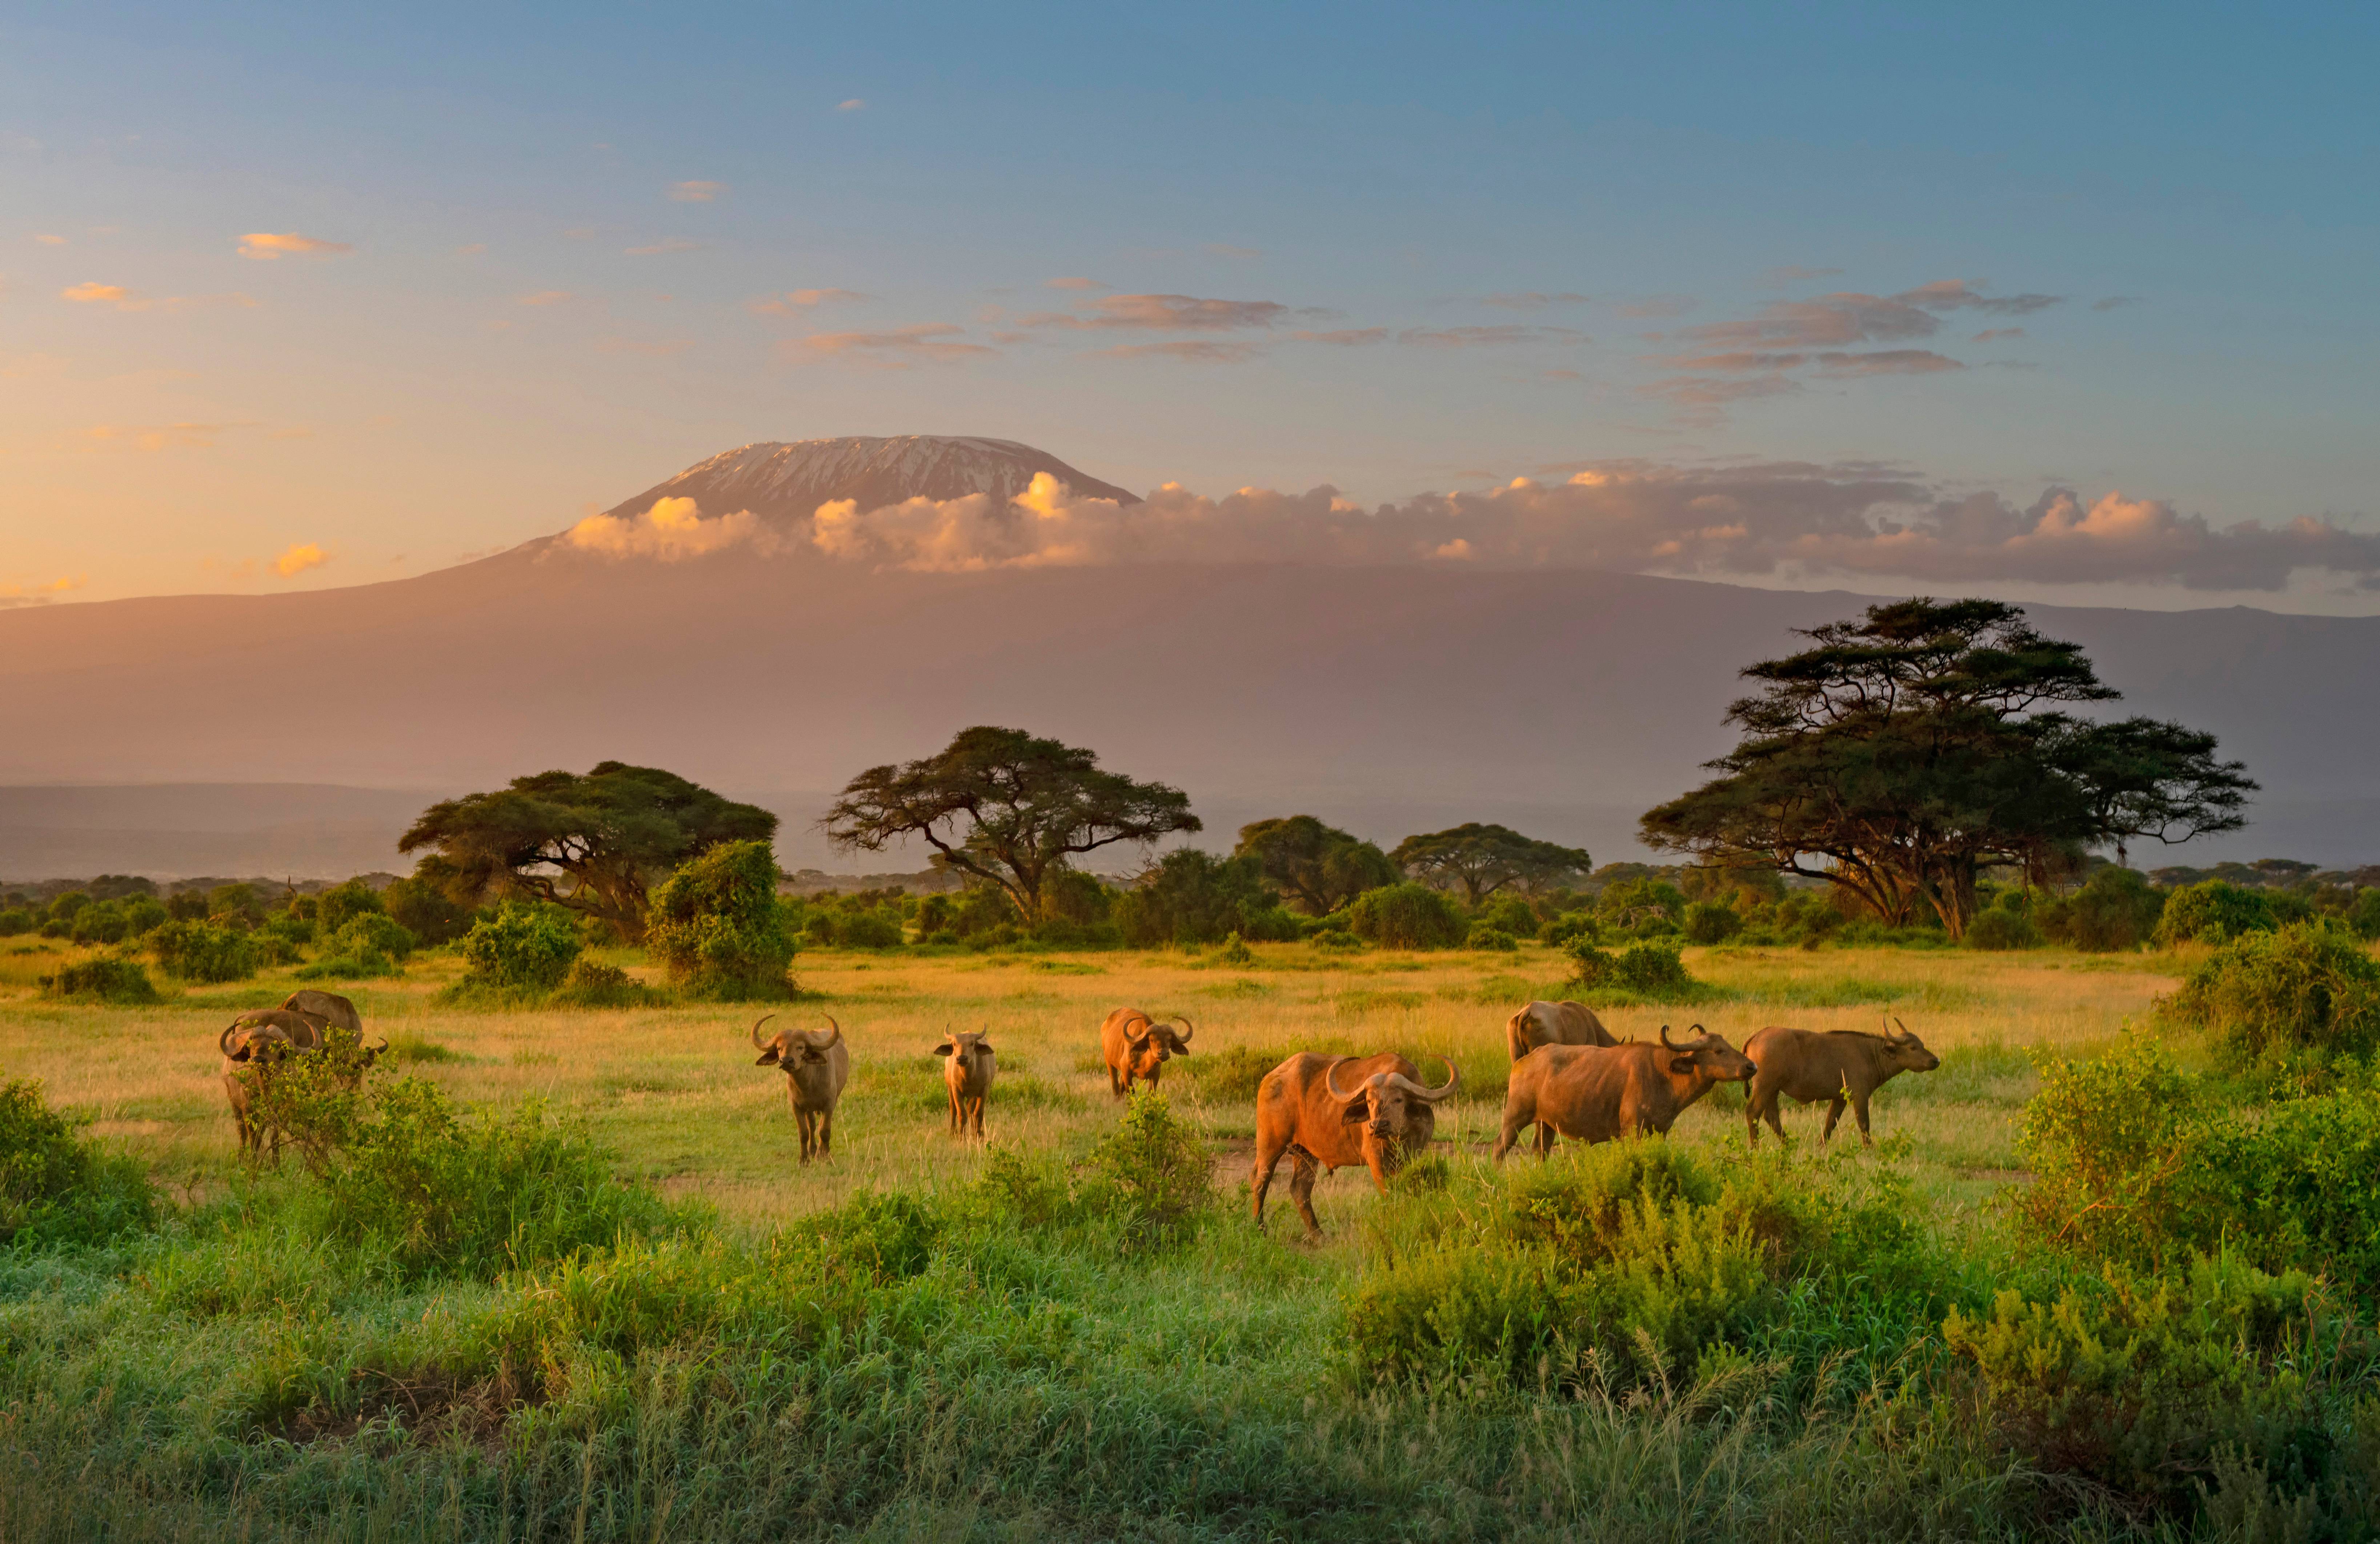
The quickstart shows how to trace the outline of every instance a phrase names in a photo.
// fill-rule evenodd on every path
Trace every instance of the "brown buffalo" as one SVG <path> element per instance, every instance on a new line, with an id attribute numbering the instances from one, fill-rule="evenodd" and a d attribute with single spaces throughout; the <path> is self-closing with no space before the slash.
<path id="1" fill-rule="evenodd" d="M 1577 1002 L 1532 1001 L 1510 1016 L 1507 1023 L 1508 1051 L 1512 1061 L 1517 1062 L 1537 1047 L 1548 1044 L 1609 1047 L 1619 1044 L 1593 1012 Z"/>
<path id="2" fill-rule="evenodd" d="M 304 1052 L 318 1051 L 323 1046 L 326 1022 L 322 1015 L 299 1010 L 279 1008 L 253 1010 L 237 1015 L 232 1022 L 231 1029 L 271 1027 L 282 1031 L 293 1050 Z"/>
<path id="3" fill-rule="evenodd" d="M 289 996 L 281 1006 L 282 1010 L 295 1012 L 318 1017 L 323 1021 L 325 1027 L 344 1030 L 360 1039 L 362 1029 L 360 1015 L 352 1001 L 346 996 L 312 989 L 301 989 Z"/>
<path id="4" fill-rule="evenodd" d="M 1178 1033 L 1167 1024 L 1155 1023 L 1143 1010 L 1120 1007 L 1108 1015 L 1100 1028 L 1102 1054 L 1111 1080 L 1111 1094 L 1125 1096 L 1136 1079 L 1157 1087 L 1162 1065 L 1172 1054 L 1186 1055 L 1195 1028 L 1185 1017 L 1175 1015 L 1183 1027 Z"/>
<path id="5" fill-rule="evenodd" d="M 1872 1146 L 1868 1104 L 1874 1090 L 1901 1072 L 1929 1072 L 1939 1067 L 1940 1060 L 1896 1018 L 1898 1033 L 1880 1035 L 1847 1030 L 1815 1032 L 1782 1027 L 1763 1027 L 1747 1041 L 1746 1051 L 1759 1069 L 1747 1093 L 1746 1118 L 1750 1143 L 1756 1148 L 1760 1123 L 1764 1118 L 1781 1142 L 1785 1137 L 1778 1106 L 1780 1094 L 1804 1104 L 1831 1100 L 1822 1132 L 1822 1144 L 1829 1140 L 1848 1101 L 1854 1110 L 1863 1142 Z"/>
<path id="6" fill-rule="evenodd" d="M 1541 1158 L 1552 1149 L 1552 1134 L 1591 1144 L 1629 1136 L 1668 1132 L 1679 1115 L 1718 1082 L 1748 1080 L 1755 1076 L 1755 1063 L 1717 1035 L 1706 1032 L 1682 1044 L 1671 1040 L 1668 1025 L 1662 1027 L 1659 1045 L 1633 1042 L 1612 1047 L 1548 1045 L 1532 1052 L 1512 1066 L 1501 1129 L 1492 1155 L 1500 1162 L 1524 1127 L 1537 1125 L 1536 1148 Z"/>
<path id="7" fill-rule="evenodd" d="M 751 1030 L 752 1044 L 761 1052 L 756 1064 L 780 1066 L 785 1075 L 789 1102 L 799 1127 L 803 1163 L 831 1155 L 832 1114 L 848 1077 L 849 1057 L 838 1022 L 828 1016 L 828 1031 L 779 1030 L 771 1039 L 764 1042 L 758 1032 L 772 1015 L 757 1021 Z"/>
<path id="8" fill-rule="evenodd" d="M 973 1134 L 979 1138 L 983 1134 L 984 1105 L 997 1071 L 994 1049 L 985 1042 L 988 1027 L 978 1032 L 950 1032 L 933 1053 L 947 1058 L 943 1070 L 949 1099 L 950 1132 L 953 1137 L 965 1133 L 971 1120 Z"/>
<path id="9" fill-rule="evenodd" d="M 266 1082 L 287 1057 L 298 1052 L 287 1032 L 278 1025 L 245 1023 L 251 1014 L 225 1027 L 219 1036 L 218 1046 L 222 1058 L 222 1076 L 234 1117 L 243 1160 L 261 1156 L 269 1135 L 277 1159 L 280 1135 L 276 1129 L 269 1133 L 257 1117 L 255 1103 Z"/>
<path id="10" fill-rule="evenodd" d="M 1261 1228 L 1265 1199 L 1277 1164 L 1285 1152 L 1294 1161 L 1290 1191 L 1311 1239 L 1322 1234 L 1309 1198 L 1318 1171 L 1363 1165 L 1384 1191 L 1388 1176 L 1427 1146 L 1434 1135 L 1436 1104 L 1458 1090 L 1459 1076 L 1449 1060 L 1447 1082 L 1434 1089 L 1420 1084 L 1415 1064 L 1392 1052 L 1354 1059 L 1301 1052 L 1287 1059 L 1262 1078 L 1257 1095 L 1257 1137 L 1251 1183 L 1253 1220 Z"/>

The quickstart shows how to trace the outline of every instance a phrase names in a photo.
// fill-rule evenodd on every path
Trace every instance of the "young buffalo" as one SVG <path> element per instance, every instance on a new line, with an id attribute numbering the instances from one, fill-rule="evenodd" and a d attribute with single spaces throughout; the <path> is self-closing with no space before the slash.
<path id="1" fill-rule="evenodd" d="M 1541 1159 L 1552 1150 L 1551 1134 L 1592 1144 L 1633 1136 L 1668 1133 L 1679 1114 L 1719 1082 L 1751 1080 L 1755 1064 L 1719 1036 L 1706 1032 L 1683 1045 L 1673 1042 L 1665 1024 L 1658 1045 L 1632 1042 L 1612 1047 L 1547 1045 L 1531 1052 L 1512 1066 L 1500 1133 L 1492 1155 L 1500 1162 L 1526 1126 L 1536 1125 L 1536 1149 Z"/>
<path id="2" fill-rule="evenodd" d="M 1831 1101 L 1822 1132 L 1822 1145 L 1829 1140 L 1848 1100 L 1854 1111 L 1863 1142 L 1872 1147 L 1868 1102 L 1875 1089 L 1901 1072 L 1929 1072 L 1939 1067 L 1940 1060 L 1897 1019 L 1898 1034 L 1878 1035 L 1857 1031 L 1815 1032 L 1780 1027 L 1763 1027 L 1751 1038 L 1745 1049 L 1758 1068 L 1747 1095 L 1746 1114 L 1749 1143 L 1756 1148 L 1760 1123 L 1764 1118 L 1781 1142 L 1785 1137 L 1778 1107 L 1780 1094 L 1804 1104 Z"/>
<path id="3" fill-rule="evenodd" d="M 1391 1052 L 1358 1059 L 1298 1052 L 1264 1076 L 1257 1094 L 1257 1137 L 1251 1183 L 1253 1217 L 1259 1229 L 1271 1176 L 1284 1152 L 1294 1160 L 1290 1190 L 1311 1240 L 1322 1236 L 1310 1199 L 1318 1171 L 1363 1165 L 1384 1192 L 1388 1176 L 1427 1146 L 1434 1135 L 1435 1106 L 1459 1088 L 1459 1075 L 1449 1060 L 1447 1082 L 1434 1089 L 1418 1083 L 1415 1064 Z"/>
<path id="4" fill-rule="evenodd" d="M 978 1032 L 951 1032 L 935 1050 L 935 1055 L 948 1058 L 943 1070 L 949 1098 L 950 1133 L 954 1137 L 965 1134 L 971 1120 L 974 1137 L 982 1137 L 984 1104 L 997 1070 L 994 1051 L 985 1040 L 989 1027 Z"/>
<path id="5" fill-rule="evenodd" d="M 814 1157 L 831 1157 L 832 1125 L 834 1109 L 848 1077 L 849 1058 L 838 1023 L 829 1015 L 829 1031 L 780 1030 L 771 1040 L 763 1042 L 758 1031 L 773 1015 L 757 1020 L 751 1030 L 752 1044 L 761 1052 L 755 1064 L 779 1066 L 786 1076 L 788 1099 L 799 1129 L 803 1164 Z"/>
<path id="6" fill-rule="evenodd" d="M 1102 1054 L 1111 1080 L 1111 1093 L 1119 1097 L 1126 1096 L 1135 1079 L 1157 1087 L 1163 1064 L 1172 1055 L 1189 1055 L 1188 1044 L 1196 1029 L 1184 1016 L 1175 1015 L 1182 1027 L 1178 1033 L 1168 1025 L 1154 1022 L 1143 1010 L 1120 1007 L 1107 1015 L 1100 1031 Z"/>

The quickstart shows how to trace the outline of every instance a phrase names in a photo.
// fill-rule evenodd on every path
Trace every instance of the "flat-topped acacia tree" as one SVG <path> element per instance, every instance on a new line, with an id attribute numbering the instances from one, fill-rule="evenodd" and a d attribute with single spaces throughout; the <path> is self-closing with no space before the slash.
<path id="1" fill-rule="evenodd" d="M 441 871 L 454 887 L 469 894 L 507 894 L 547 901 L 607 922 L 624 942 L 641 942 L 646 927 L 650 888 L 688 860 L 724 842 L 772 840 L 779 818 L 762 808 L 735 802 L 666 771 L 605 760 L 584 774 L 555 771 L 516 779 L 504 789 L 439 802 L 424 811 L 397 845 L 401 853 L 433 848 L 449 862 Z"/>
<path id="2" fill-rule="evenodd" d="M 2078 645 L 2042 637 L 2015 606 L 1978 598 L 1944 602 L 1923 597 L 1868 608 L 1864 618 L 1805 631 L 1815 647 L 1743 670 L 1762 689 L 1730 705 L 1726 718 L 1744 731 L 1737 748 L 1707 765 L 1723 775 L 1644 815 L 1643 841 L 1729 869 L 1764 867 L 1825 880 L 1859 896 L 1884 921 L 1901 926 L 1923 906 L 1958 940 L 1975 911 L 1980 870 L 1998 863 L 2037 869 L 2055 854 L 2148 836 L 2169 844 L 2240 827 L 2251 783 L 2241 763 L 2218 760 L 2214 736 L 2143 717 L 2100 723 L 2070 715 L 2064 706 L 2115 699 Z"/>
<path id="3" fill-rule="evenodd" d="M 854 778 L 820 824 L 830 838 L 846 850 L 880 851 L 900 838 L 922 837 L 950 867 L 996 885 L 1008 894 L 1029 927 L 1041 918 L 1044 878 L 1072 857 L 1119 842 L 1152 842 L 1171 833 L 1203 830 L 1182 790 L 1100 770 L 1094 752 L 1013 729 L 980 725 L 961 731 L 942 751 L 917 761 L 872 768 Z"/>
<path id="4" fill-rule="evenodd" d="M 1574 884 L 1593 871 L 1593 862 L 1586 851 L 1527 837 L 1500 824 L 1471 822 L 1448 830 L 1406 837 L 1389 856 L 1407 875 L 1436 887 L 1460 885 L 1473 908 L 1510 885 L 1528 891 Z"/>

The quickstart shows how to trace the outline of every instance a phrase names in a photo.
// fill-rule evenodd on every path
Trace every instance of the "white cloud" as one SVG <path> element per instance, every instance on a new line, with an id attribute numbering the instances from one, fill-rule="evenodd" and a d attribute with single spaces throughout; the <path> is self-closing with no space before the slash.
<path id="1" fill-rule="evenodd" d="M 669 563 L 747 545 L 763 553 L 775 550 L 774 538 L 748 510 L 708 520 L 700 516 L 696 500 L 681 497 L 662 497 L 645 513 L 625 518 L 605 514 L 589 515 L 573 526 L 562 540 L 571 549 L 612 559 L 650 558 Z"/>

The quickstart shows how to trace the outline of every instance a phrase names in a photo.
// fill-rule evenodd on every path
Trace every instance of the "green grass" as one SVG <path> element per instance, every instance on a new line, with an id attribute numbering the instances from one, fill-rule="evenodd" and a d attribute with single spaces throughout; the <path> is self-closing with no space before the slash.
<path id="1" fill-rule="evenodd" d="M 38 1076 L 110 1147 L 144 1161 L 170 1204 L 159 1230 L 95 1248 L 0 1256 L 0 1530 L 5 1539 L 1617 1538 L 2210 1537 L 2246 1492 L 2210 1476 L 2219 1506 L 2162 1514 L 2052 1474 L 2005 1446 L 1942 1346 L 1942 1305 L 2064 1279 L 2014 1245 L 1996 1197 L 2022 1178 L 2013 1136 L 2039 1050 L 2078 1055 L 2110 1042 L 2174 981 L 2152 958 L 2116 971 L 2065 953 L 1688 950 L 1689 968 L 1728 996 L 1692 1013 L 1740 1044 L 1766 1022 L 1865 1029 L 1895 1012 L 1943 1055 L 1940 1071 L 1898 1077 L 1876 1097 L 1878 1149 L 1815 1142 L 1818 1109 L 1790 1108 L 1779 1183 L 1814 1197 L 1894 1197 L 1932 1284 L 1879 1290 L 1778 1285 L 1757 1316 L 1646 1377 L 1430 1367 L 1384 1379 L 1350 1340 L 1351 1305 L 1584 1162 L 1487 1161 L 1506 1073 L 1502 1019 L 1527 996 L 1564 995 L 1556 953 L 1326 955 L 1296 943 L 1218 973 L 1175 953 L 1014 956 L 803 954 L 795 1024 L 841 1020 L 854 1060 L 830 1161 L 800 1166 L 781 1073 L 751 1064 L 749 1010 L 731 1005 L 478 1011 L 436 1000 L 455 967 L 434 952 L 364 996 L 368 1032 L 391 1039 L 385 1072 L 424 1077 L 463 1110 L 540 1105 L 684 1219 L 566 1258 L 406 1277 L 386 1248 L 337 1236 L 299 1166 L 253 1179 L 237 1172 L 212 1042 L 225 1009 L 285 996 L 285 973 L 129 1010 L 49 1004 L 0 979 L 0 1071 Z M 1462 1073 L 1430 1159 L 1382 1198 L 1359 1169 L 1318 1185 L 1324 1243 L 1298 1243 L 1281 1173 L 1267 1233 L 1245 1223 L 1255 1082 L 1291 1052 L 1392 1050 Z M 1212 1156 L 1216 1202 L 1181 1242 L 1152 1248 L 1117 1216 L 1087 1161 L 1120 1114 L 1096 1049 L 1099 1020 L 1118 1004 L 1190 1013 L 1198 1030 L 1162 1088 Z M 1002 1061 L 982 1145 L 948 1138 L 937 1039 L 944 1025 L 989 1025 Z M 1687 1112 L 1665 1146 L 1718 1175 L 1747 1175 L 1741 1100 L 1721 1093 Z M 1616 1034 L 1649 1039 L 1678 1009 L 1624 1004 L 1601 1012 Z"/>

